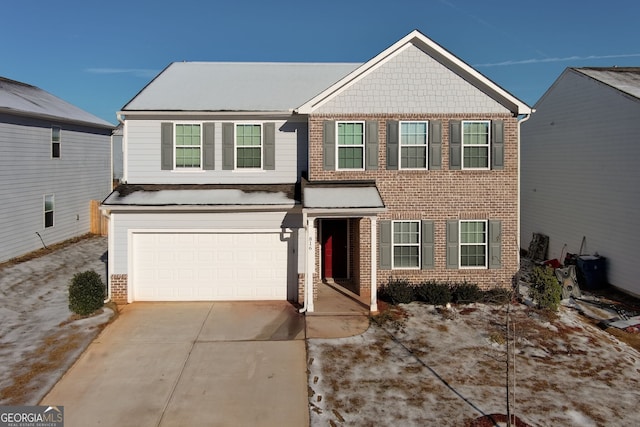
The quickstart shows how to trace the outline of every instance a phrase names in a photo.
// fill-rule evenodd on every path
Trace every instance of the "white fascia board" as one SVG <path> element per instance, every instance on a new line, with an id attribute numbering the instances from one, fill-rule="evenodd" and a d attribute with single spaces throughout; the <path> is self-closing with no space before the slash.
<path id="1" fill-rule="evenodd" d="M 356 217 L 369 216 L 377 216 L 377 214 L 387 212 L 387 208 L 326 208 L 328 209 L 320 208 L 303 208 L 302 211 L 310 217 L 351 217 L 358 216 Z"/>
<path id="2" fill-rule="evenodd" d="M 486 92 L 491 92 L 504 102 L 511 105 L 507 106 L 517 114 L 531 114 L 531 108 L 527 105 L 503 89 L 460 59 L 415 29 L 409 34 L 376 56 L 330 87 L 295 110 L 298 114 L 311 114 L 335 96 L 373 71 L 412 44 L 434 53 L 448 63 L 454 68 L 458 69 L 462 74 L 466 74 L 486 88 Z"/>
<path id="3" fill-rule="evenodd" d="M 187 116 L 191 117 L 196 116 L 205 116 L 224 117 L 228 116 L 235 117 L 241 116 L 260 117 L 289 117 L 297 112 L 293 110 L 283 111 L 199 111 L 171 111 L 167 110 L 159 111 L 144 110 L 129 111 L 125 110 L 123 111 L 118 111 L 117 114 L 122 120 L 126 120 L 127 116 L 145 116 L 156 117 L 160 116 L 173 117 Z"/>
<path id="4" fill-rule="evenodd" d="M 217 212 L 242 211 L 243 212 L 258 211 L 262 212 L 267 211 L 286 211 L 294 209 L 298 205 L 294 204 L 286 205 L 198 205 L 165 205 L 159 206 L 129 205 L 100 205 L 99 209 L 107 213 L 116 212 L 145 212 L 149 213 L 160 212 Z"/>

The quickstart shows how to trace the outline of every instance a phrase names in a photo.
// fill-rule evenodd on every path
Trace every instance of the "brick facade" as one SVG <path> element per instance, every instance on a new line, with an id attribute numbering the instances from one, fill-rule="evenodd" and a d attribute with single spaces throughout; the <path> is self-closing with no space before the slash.
<path id="1" fill-rule="evenodd" d="M 374 180 L 388 212 L 377 215 L 379 220 L 433 220 L 435 229 L 435 268 L 428 270 L 377 270 L 377 287 L 387 282 L 390 277 L 407 279 L 416 283 L 425 280 L 450 281 L 466 281 L 479 284 L 483 289 L 495 286 L 509 287 L 518 268 L 518 174 L 517 119 L 510 114 L 452 114 L 356 115 L 313 115 L 309 117 L 309 181 Z M 442 165 L 440 170 L 386 170 L 386 120 L 440 120 L 442 124 Z M 348 171 L 323 171 L 323 120 L 357 121 L 378 120 L 378 170 Z M 501 242 L 502 269 L 446 269 L 446 222 L 455 219 L 501 220 L 502 224 Z M 449 170 L 449 120 L 495 120 L 504 122 L 504 168 L 500 170 Z M 357 230 L 357 236 L 352 234 L 350 242 L 358 247 L 352 249 L 352 275 L 363 287 L 370 281 L 371 273 L 369 269 L 370 219 L 362 218 L 358 220 L 351 220 L 352 230 Z"/>

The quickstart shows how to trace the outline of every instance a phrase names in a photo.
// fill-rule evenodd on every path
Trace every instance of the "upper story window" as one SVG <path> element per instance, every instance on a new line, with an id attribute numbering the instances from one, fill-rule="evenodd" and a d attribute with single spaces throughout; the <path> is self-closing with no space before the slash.
<path id="1" fill-rule="evenodd" d="M 364 169 L 365 143 L 365 122 L 337 122 L 337 169 L 352 169 L 360 170 Z"/>
<path id="2" fill-rule="evenodd" d="M 236 169 L 262 169 L 262 152 L 263 148 L 262 137 L 262 125 L 258 124 L 236 124 Z"/>
<path id="3" fill-rule="evenodd" d="M 428 122 L 400 122 L 400 165 L 401 169 L 426 169 L 428 164 Z"/>
<path id="4" fill-rule="evenodd" d="M 421 246 L 420 237 L 420 221 L 393 221 L 392 243 L 393 251 L 393 263 L 392 268 L 397 269 L 411 269 L 420 267 L 420 250 Z"/>
<path id="5" fill-rule="evenodd" d="M 53 227 L 54 223 L 54 194 L 44 195 L 44 205 L 43 209 L 44 213 L 44 228 Z"/>
<path id="6" fill-rule="evenodd" d="M 462 148 L 463 152 L 462 169 L 489 169 L 490 165 L 490 121 L 462 121 Z"/>
<path id="7" fill-rule="evenodd" d="M 459 241 L 460 249 L 460 260 L 459 264 L 461 268 L 487 268 L 487 245 L 488 241 L 487 234 L 487 221 L 481 220 L 479 221 L 460 221 L 460 237 Z"/>
<path id="8" fill-rule="evenodd" d="M 201 124 L 175 124 L 175 169 L 192 168 L 200 168 L 202 163 L 202 151 L 201 128 Z"/>
<path id="9" fill-rule="evenodd" d="M 54 126 L 51 130 L 51 158 L 60 158 L 61 138 L 61 127 Z"/>

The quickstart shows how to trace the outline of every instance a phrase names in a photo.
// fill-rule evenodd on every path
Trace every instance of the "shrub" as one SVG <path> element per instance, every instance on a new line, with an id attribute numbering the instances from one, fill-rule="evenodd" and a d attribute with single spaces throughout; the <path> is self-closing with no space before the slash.
<path id="1" fill-rule="evenodd" d="M 529 289 L 530 296 L 536 303 L 539 308 L 557 311 L 561 300 L 562 292 L 562 286 L 556 277 L 552 268 L 548 267 L 534 267 L 531 278 L 531 282 Z"/>
<path id="2" fill-rule="evenodd" d="M 419 284 L 416 288 L 415 292 L 418 300 L 428 304 L 437 305 L 445 305 L 452 301 L 452 295 L 450 287 L 447 283 L 440 283 L 433 281 L 427 281 Z"/>
<path id="3" fill-rule="evenodd" d="M 75 274 L 69 287 L 69 309 L 73 312 L 80 315 L 87 315 L 94 312 L 103 306 L 105 297 L 105 286 L 99 274 L 92 270 L 87 271 Z"/>
<path id="4" fill-rule="evenodd" d="M 451 287 L 452 301 L 455 303 L 472 303 L 476 302 L 480 300 L 482 296 L 482 292 L 477 284 L 465 282 L 455 284 Z"/>
<path id="5" fill-rule="evenodd" d="M 379 298 L 392 304 L 410 303 L 415 300 L 415 295 L 414 288 L 408 280 L 404 279 L 395 279 L 391 278 L 387 284 L 380 289 L 379 294 Z"/>
<path id="6" fill-rule="evenodd" d="M 481 301 L 488 304 L 505 304 L 510 302 L 512 298 L 513 294 L 512 290 L 507 288 L 500 287 L 496 287 L 482 292 Z"/>

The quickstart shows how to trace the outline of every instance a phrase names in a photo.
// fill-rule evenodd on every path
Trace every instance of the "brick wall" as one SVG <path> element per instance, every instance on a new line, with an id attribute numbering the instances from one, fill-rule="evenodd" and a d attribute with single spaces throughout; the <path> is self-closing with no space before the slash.
<path id="1" fill-rule="evenodd" d="M 128 274 L 111 274 L 111 300 L 118 304 L 128 304 Z"/>
<path id="2" fill-rule="evenodd" d="M 387 282 L 390 277 L 405 278 L 417 282 L 425 280 L 459 281 L 466 280 L 487 288 L 494 286 L 509 286 L 518 268 L 517 221 L 518 186 L 517 131 L 517 119 L 508 114 L 463 114 L 447 115 L 437 114 L 423 115 L 417 114 L 395 115 L 313 115 L 309 119 L 309 180 L 375 180 L 388 212 L 377 215 L 379 220 L 433 220 L 435 228 L 435 268 L 431 270 L 377 270 L 377 286 Z M 322 163 L 323 120 L 378 120 L 379 151 L 378 156 L 379 163 L 378 170 L 352 171 L 324 171 Z M 440 170 L 386 170 L 386 120 L 442 120 L 442 166 Z M 502 221 L 502 269 L 446 269 L 446 221 L 454 219 L 489 219 Z M 491 120 L 500 119 L 504 121 L 505 165 L 503 170 L 449 170 L 449 120 Z M 368 283 L 370 276 L 367 245 L 370 241 L 370 221 L 363 218 L 359 223 L 359 235 L 361 260 L 358 274 L 362 283 Z"/>

